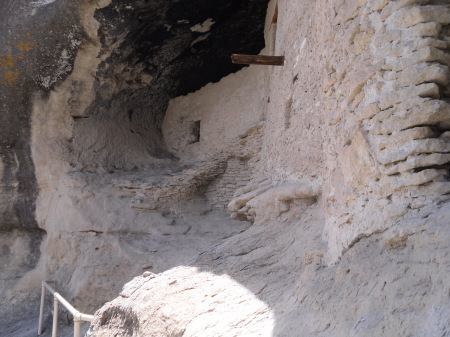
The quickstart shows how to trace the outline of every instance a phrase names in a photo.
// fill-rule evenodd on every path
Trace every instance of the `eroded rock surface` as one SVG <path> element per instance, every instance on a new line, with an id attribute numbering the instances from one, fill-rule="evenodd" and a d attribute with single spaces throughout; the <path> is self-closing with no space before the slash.
<path id="1" fill-rule="evenodd" d="M 2 4 L 0 51 L 0 91 L 2 107 L 0 132 L 0 243 L 1 247 L 0 290 L 0 335 L 31 335 L 30 329 L 20 312 L 36 316 L 38 291 L 41 280 L 56 279 L 60 291 L 80 310 L 91 313 L 106 301 L 115 297 L 125 282 L 147 270 L 158 272 L 187 262 L 212 245 L 247 228 L 250 224 L 231 220 L 224 211 L 237 183 L 229 178 L 243 166 L 241 186 L 250 180 L 250 172 L 245 165 L 251 156 L 241 149 L 224 154 L 204 154 L 195 160 L 180 161 L 167 147 L 161 129 L 166 109 L 170 99 L 196 90 L 242 68 L 229 62 L 231 52 L 258 53 L 264 46 L 263 30 L 268 0 L 234 1 L 75 1 L 56 0 L 51 1 L 7 1 Z M 220 190 L 227 185 L 227 194 Z"/>
<path id="2" fill-rule="evenodd" d="M 227 207 L 234 218 L 253 222 L 252 227 L 203 253 L 187 267 L 179 267 L 161 274 L 138 277 L 128 284 L 121 295 L 98 311 L 88 336 L 104 336 L 117 331 L 128 336 L 149 335 L 205 336 L 262 335 L 288 336 L 446 336 L 450 334 L 448 265 L 449 173 L 448 105 L 449 5 L 441 1 L 337 1 L 297 2 L 279 0 L 277 20 L 272 20 L 276 2 L 270 3 L 266 28 L 267 45 L 278 55 L 286 55 L 285 67 L 257 68 L 265 76 L 264 87 L 254 86 L 263 96 L 264 105 L 257 154 L 249 163 L 254 168 L 248 184 L 236 189 Z M 198 97 L 215 91 L 210 87 L 184 98 L 177 98 L 169 109 L 170 126 L 167 130 L 170 150 L 191 154 L 200 149 L 219 149 L 215 143 L 193 144 L 170 133 L 185 128 L 201 116 L 195 110 L 217 110 L 213 102 L 198 103 Z M 225 274 L 239 283 L 243 292 L 250 291 L 256 298 L 243 294 L 240 301 L 234 300 L 234 287 L 204 289 L 196 283 L 199 278 L 211 283 L 212 274 L 218 285 Z M 115 309 L 124 317 L 137 317 L 134 329 L 123 333 L 124 324 L 106 318 Z M 230 112 L 247 108 L 246 102 L 237 93 L 227 102 Z M 243 311 L 257 306 L 266 303 L 249 323 L 242 319 L 236 305 Z M 219 333 L 213 329 L 220 324 L 217 315 L 231 323 Z M 153 300 L 151 296 L 161 290 L 171 296 Z M 210 296 L 227 297 L 229 301 L 210 302 Z"/>
<path id="3" fill-rule="evenodd" d="M 324 262 L 325 246 L 320 244 L 321 229 L 324 224 L 317 212 L 321 213 L 317 204 L 309 207 L 298 207 L 290 216 L 266 226 L 256 226 L 201 255 L 188 267 L 178 267 L 161 274 L 144 275 L 127 284 L 118 298 L 106 304 L 97 314 L 88 336 L 218 336 L 248 335 L 255 336 L 445 336 L 449 333 L 448 272 L 449 209 L 443 207 L 425 221 L 403 223 L 394 230 L 362 239 L 352 247 L 336 266 L 327 266 Z"/>
<path id="4" fill-rule="evenodd" d="M 2 180 L 0 197 L 5 223 L 1 241 L 6 263 L 1 275 L 15 275 L 0 287 L 2 298 L 1 314 L 10 322 L 16 311 L 24 311 L 23 299 L 31 302 L 27 310 L 35 310 L 40 280 L 56 279 L 62 292 L 81 311 L 96 312 L 88 336 L 450 336 L 449 230 L 450 208 L 450 110 L 449 106 L 450 4 L 442 0 L 426 0 L 216 1 L 83 1 L 76 4 L 57 0 L 9 4 L 9 10 L 26 9 L 31 22 L 42 15 L 56 19 L 60 13 L 71 12 L 64 20 L 68 28 L 50 32 L 61 39 L 47 68 L 29 68 L 23 81 L 9 68 L 8 54 L 1 60 L 5 77 L 1 94 L 24 98 L 19 114 L 24 132 L 14 135 L 11 147 L 0 148 L 10 159 L 0 161 Z M 240 70 L 229 62 L 230 53 L 285 55 L 284 67 L 251 66 Z M 0 334 L 32 335 L 18 324 L 1 326 Z M 39 43 L 24 41 L 15 44 L 34 53 L 39 57 Z M 11 129 L 16 117 L 10 108 L 5 115 Z"/>

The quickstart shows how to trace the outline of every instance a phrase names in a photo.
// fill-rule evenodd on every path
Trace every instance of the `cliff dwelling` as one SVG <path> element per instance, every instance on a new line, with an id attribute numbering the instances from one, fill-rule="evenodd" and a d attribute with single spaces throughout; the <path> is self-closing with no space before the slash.
<path id="1" fill-rule="evenodd" d="M 371 337 L 450 337 L 450 2 L 446 0 L 48 0 L 3 0 L 0 9 L 0 337 L 71 336 L 101 337 L 180 336 Z M 54 289 L 85 317 L 75 316 L 59 299 L 59 309 L 54 311 Z M 42 281 L 49 285 L 41 300 Z"/>

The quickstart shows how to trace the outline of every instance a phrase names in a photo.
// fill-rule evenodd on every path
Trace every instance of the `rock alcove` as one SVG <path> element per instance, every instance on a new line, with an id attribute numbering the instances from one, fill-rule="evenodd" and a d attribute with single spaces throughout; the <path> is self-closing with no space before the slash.
<path id="1" fill-rule="evenodd" d="M 264 29 L 268 0 L 186 1 L 55 1 L 6 1 L 2 4 L 1 27 L 5 34 L 0 38 L 2 119 L 0 141 L 0 217 L 2 261 L 7 267 L 1 270 L 2 279 L 7 280 L 0 287 L 5 300 L 14 298 L 25 306 L 40 279 L 56 278 L 63 284 L 61 291 L 71 295 L 84 310 L 92 310 L 114 295 L 128 278 L 145 270 L 165 270 L 242 227 L 232 223 L 203 240 L 200 229 L 190 229 L 199 215 L 187 215 L 193 207 L 195 214 L 209 213 L 210 222 L 215 223 L 222 217 L 211 211 L 203 195 L 214 178 L 226 172 L 227 158 L 200 163 L 180 161 L 167 147 L 163 136 L 162 125 L 169 102 L 173 98 L 191 93 L 243 68 L 230 62 L 232 52 L 258 54 L 264 47 Z M 104 280 L 95 285 L 82 276 L 80 281 L 69 281 L 87 272 L 87 259 L 79 270 L 69 256 L 81 257 L 83 249 L 89 255 L 104 251 L 104 264 L 120 256 L 126 260 L 107 267 L 112 274 L 120 264 L 130 264 L 142 258 L 136 271 L 122 271 L 117 280 L 98 270 Z M 191 242 L 177 254 L 163 253 L 156 263 L 147 263 L 144 258 L 149 248 L 140 247 L 152 240 L 157 241 L 153 255 L 167 244 L 167 236 L 174 235 L 174 244 L 188 231 L 192 231 Z M 189 144 L 200 143 L 201 120 L 194 117 L 182 138 Z M 11 318 L 24 307 L 2 305 L 1 313 Z M 98 298 L 93 298 L 83 291 L 87 282 L 98 290 Z M 98 243 L 89 242 L 93 234 L 99 238 Z M 194 207 L 183 205 L 191 198 Z M 107 196 L 98 198 L 103 189 Z"/>
<path id="2" fill-rule="evenodd" d="M 0 262 L 0 335 L 30 336 L 34 334 L 38 303 L 40 280 L 57 280 L 58 288 L 79 310 L 96 315 L 88 335 L 253 336 L 446 336 L 450 330 L 448 270 L 450 190 L 449 44 L 450 8 L 447 0 L 207 1 L 5 0 L 0 22 L 0 89 L 2 116 L 0 127 Z M 284 55 L 284 67 L 235 67 L 229 59 L 231 53 L 260 54 Z M 71 334 L 71 327 L 60 322 L 62 331 Z M 46 310 L 47 333 L 52 317 Z"/>

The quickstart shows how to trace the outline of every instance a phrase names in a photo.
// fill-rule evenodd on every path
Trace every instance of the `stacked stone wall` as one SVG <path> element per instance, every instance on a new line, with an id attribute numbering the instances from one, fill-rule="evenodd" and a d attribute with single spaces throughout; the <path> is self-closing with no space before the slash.
<path id="1" fill-rule="evenodd" d="M 206 195 L 207 198 L 214 208 L 225 210 L 228 204 L 231 201 L 236 190 L 248 184 L 251 176 L 247 163 L 247 161 L 239 158 L 230 158 L 227 163 L 227 167 L 225 171 L 221 176 L 214 180 L 207 190 Z"/>
<path id="2" fill-rule="evenodd" d="M 333 187 L 325 191 L 325 206 L 328 217 L 328 230 L 332 255 L 338 256 L 360 238 L 384 230 L 391 224 L 403 218 L 426 217 L 433 204 L 447 200 L 450 189 L 449 174 L 450 152 L 450 105 L 448 101 L 450 55 L 448 30 L 450 22 L 450 6 L 446 2 L 401 0 L 397 1 L 358 1 L 342 2 L 336 6 L 337 14 L 333 22 L 328 45 L 333 52 L 327 65 L 327 79 L 322 90 L 329 105 L 324 115 L 331 136 L 325 153 L 327 165 L 326 177 Z"/>

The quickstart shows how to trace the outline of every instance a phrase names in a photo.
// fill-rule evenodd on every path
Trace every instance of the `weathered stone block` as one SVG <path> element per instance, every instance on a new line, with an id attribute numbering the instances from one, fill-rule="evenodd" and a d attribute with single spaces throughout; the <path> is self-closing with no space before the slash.
<path id="1" fill-rule="evenodd" d="M 391 134 L 397 131 L 419 126 L 430 125 L 437 125 L 443 122 L 450 120 L 450 106 L 447 102 L 440 100 L 430 100 L 422 99 L 410 101 L 410 108 L 407 106 L 409 102 L 405 104 L 399 104 L 399 106 L 386 111 L 386 116 L 385 120 L 379 119 L 378 120 L 383 122 L 375 125 L 373 131 L 377 134 Z"/>
<path id="2" fill-rule="evenodd" d="M 434 181 L 442 181 L 446 174 L 445 170 L 428 169 L 415 173 L 405 172 L 401 174 L 392 176 L 387 176 L 383 177 L 380 181 L 380 189 L 381 195 L 387 196 L 400 189 L 410 186 L 417 186 L 425 184 Z"/>
<path id="3" fill-rule="evenodd" d="M 391 25 L 395 27 L 406 28 L 416 25 L 420 23 L 429 22 L 434 22 L 446 25 L 450 23 L 450 8 L 443 6 L 434 6 L 431 5 L 427 6 L 415 6 L 411 8 L 401 11 L 394 13 L 386 22 Z"/>
<path id="4" fill-rule="evenodd" d="M 422 97 L 426 97 L 439 98 L 440 90 L 438 85 L 434 83 L 426 83 L 415 86 L 411 86 L 399 89 L 395 91 L 388 92 L 381 96 L 379 105 L 381 110 L 387 109 L 398 103 L 411 98 L 418 96 Z"/>
<path id="5" fill-rule="evenodd" d="M 387 121 L 386 120 L 391 117 L 396 113 L 408 110 L 417 105 L 422 105 L 426 103 L 426 102 L 430 100 L 430 98 L 415 97 L 415 98 L 407 100 L 405 100 L 396 105 L 392 108 L 385 110 L 382 111 L 375 116 L 373 118 L 371 122 L 375 123 Z"/>
<path id="6" fill-rule="evenodd" d="M 429 138 L 431 139 L 424 139 L 414 140 L 405 144 L 404 146 L 396 148 L 391 148 L 380 151 L 377 155 L 379 161 L 383 164 L 388 164 L 400 161 L 405 160 L 408 156 L 415 155 L 422 153 L 450 153 L 450 144 L 447 140 Z"/>
<path id="7" fill-rule="evenodd" d="M 416 85 L 427 82 L 433 82 L 445 86 L 449 83 L 450 79 L 450 71 L 448 66 L 443 65 L 436 63 L 422 63 L 408 68 L 398 73 L 396 79 L 393 81 L 392 86 L 395 89 L 411 85 Z"/>
<path id="8" fill-rule="evenodd" d="M 378 136 L 374 135 L 371 139 L 371 143 L 376 146 L 380 150 L 390 147 L 397 147 L 401 146 L 405 143 L 413 140 L 429 138 L 433 138 L 438 136 L 438 132 L 433 130 L 429 127 L 418 127 L 409 129 L 396 132 L 388 136 L 384 135 L 382 136 Z"/>
<path id="9" fill-rule="evenodd" d="M 390 30 L 381 30 L 377 32 L 372 41 L 373 46 L 376 47 L 381 47 L 391 43 L 394 41 L 400 40 L 402 35 L 402 30 L 398 29 L 392 29 Z"/>
<path id="10" fill-rule="evenodd" d="M 362 131 L 358 131 L 351 141 L 349 145 L 344 148 L 340 156 L 341 168 L 345 183 L 357 191 L 362 191 L 362 186 L 368 186 L 371 180 L 375 180 L 379 174 L 378 165 L 373 155 L 369 145 Z"/>
<path id="11" fill-rule="evenodd" d="M 383 9 L 389 2 L 389 0 L 370 0 L 367 5 L 367 6 L 371 8 L 371 10 L 375 11 L 379 11 Z"/>
<path id="12" fill-rule="evenodd" d="M 356 111 L 355 122 L 360 122 L 367 119 L 370 119 L 375 116 L 380 112 L 380 109 L 377 103 L 371 103 L 366 106 Z"/>
<path id="13" fill-rule="evenodd" d="M 433 38 L 429 37 L 420 37 L 420 38 L 400 40 L 386 45 L 376 49 L 373 55 L 377 58 L 381 59 L 387 56 L 392 57 L 399 57 L 403 56 L 408 55 L 422 48 L 430 46 L 439 49 L 443 49 L 443 50 L 447 48 L 447 42 Z"/>
<path id="14" fill-rule="evenodd" d="M 345 96 L 347 96 L 346 102 L 350 102 L 355 99 L 355 98 L 369 79 L 375 75 L 378 67 L 369 67 L 359 68 L 355 71 L 348 74 L 345 79 L 341 86 L 345 89 Z"/>
<path id="15" fill-rule="evenodd" d="M 428 22 L 424 23 L 421 23 L 403 30 L 402 31 L 401 38 L 404 39 L 408 39 L 416 37 L 438 37 L 441 31 L 442 27 L 443 26 L 439 23 L 435 22 Z"/>
<path id="16" fill-rule="evenodd" d="M 383 173 L 390 175 L 407 171 L 414 169 L 434 166 L 438 166 L 446 164 L 450 162 L 450 154 L 433 153 L 431 154 L 424 154 L 413 156 L 408 157 L 407 160 L 398 164 L 386 166 L 383 170 Z"/>
<path id="17" fill-rule="evenodd" d="M 270 189 L 272 187 L 269 185 L 264 185 L 266 186 L 256 188 L 256 189 L 246 193 L 233 199 L 229 204 L 228 206 L 228 210 L 232 212 L 236 212 L 238 211 L 248 203 L 246 202 L 248 202 L 254 198 Z"/>
<path id="18" fill-rule="evenodd" d="M 412 65 L 421 63 L 426 62 L 438 62 L 450 66 L 450 54 L 436 48 L 428 46 L 429 47 L 422 48 L 416 51 L 410 55 L 397 58 L 386 58 L 385 65 L 384 63 L 383 69 L 388 70 L 392 70 L 399 71 L 403 70 Z"/>
<path id="19" fill-rule="evenodd" d="M 430 0 L 400 0 L 396 1 L 390 1 L 388 5 L 384 7 L 381 13 L 381 16 L 382 20 L 385 20 L 390 16 L 405 7 L 415 5 L 420 5 L 430 3 Z"/>

